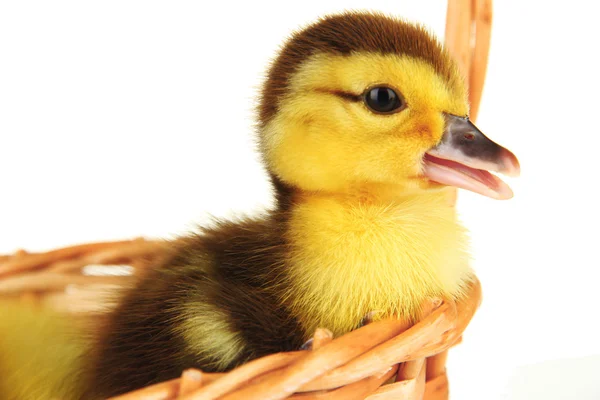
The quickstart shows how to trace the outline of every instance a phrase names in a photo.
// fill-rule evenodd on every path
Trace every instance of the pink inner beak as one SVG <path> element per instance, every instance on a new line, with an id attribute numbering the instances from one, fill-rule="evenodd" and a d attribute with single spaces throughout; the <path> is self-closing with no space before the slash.
<path id="1" fill-rule="evenodd" d="M 426 153 L 424 159 L 424 175 L 434 182 L 468 190 L 489 197 L 500 200 L 513 198 L 513 192 L 509 186 L 502 180 L 488 171 L 483 169 L 473 168 L 455 161 L 448 159 L 442 159 Z"/>
<path id="2" fill-rule="evenodd" d="M 496 199 L 509 199 L 514 196 L 510 186 L 489 171 L 498 172 L 510 176 L 518 176 L 520 172 L 520 166 L 516 157 L 513 153 L 490 140 L 466 118 L 459 117 L 452 115 L 446 115 L 446 129 L 441 143 L 426 153 L 423 159 L 423 174 L 432 181 L 442 184 L 464 189 Z"/>

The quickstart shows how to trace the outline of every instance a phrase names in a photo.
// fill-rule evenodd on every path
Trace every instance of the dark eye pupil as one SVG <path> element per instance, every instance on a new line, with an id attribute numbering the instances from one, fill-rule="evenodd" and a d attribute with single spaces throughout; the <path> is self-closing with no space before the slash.
<path id="1" fill-rule="evenodd" d="M 387 87 L 374 87 L 367 93 L 365 98 L 367 106 L 374 111 L 382 113 L 388 113 L 393 111 L 401 107 L 402 105 L 400 98 L 395 91 Z"/>

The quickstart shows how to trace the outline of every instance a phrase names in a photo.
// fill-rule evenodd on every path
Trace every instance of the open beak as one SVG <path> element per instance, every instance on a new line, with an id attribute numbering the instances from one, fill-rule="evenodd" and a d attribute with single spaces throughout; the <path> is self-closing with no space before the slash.
<path id="1" fill-rule="evenodd" d="M 444 133 L 440 143 L 425 154 L 424 159 L 424 175 L 431 180 L 443 184 L 465 189 L 496 199 L 508 199 L 513 196 L 513 192 L 507 184 L 490 172 L 497 172 L 510 176 L 518 176 L 520 172 L 519 162 L 513 153 L 487 138 L 468 118 L 445 114 L 446 122 Z"/>

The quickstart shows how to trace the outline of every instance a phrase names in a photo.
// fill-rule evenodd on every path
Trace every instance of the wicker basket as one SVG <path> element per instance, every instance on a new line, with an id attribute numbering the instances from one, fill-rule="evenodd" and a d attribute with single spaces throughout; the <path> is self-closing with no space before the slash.
<path id="1" fill-rule="evenodd" d="M 335 339 L 326 329 L 318 329 L 314 335 L 312 350 L 275 354 L 252 361 L 226 374 L 206 373 L 192 369 L 183 372 L 181 378 L 165 382 L 122 395 L 118 399 L 161 399 L 285 399 L 415 399 L 440 400 L 448 398 L 448 383 L 445 368 L 447 349 L 461 341 L 462 334 L 478 307 L 481 297 L 479 282 L 475 281 L 470 287 L 468 296 L 458 303 L 443 303 L 433 300 L 424 307 L 428 311 L 420 322 L 411 327 L 397 320 L 377 321 Z M 90 330 L 98 330 L 100 317 L 114 307 L 115 292 L 131 285 L 135 277 L 154 265 L 165 252 L 167 242 L 136 239 L 129 241 L 87 244 L 36 254 L 20 251 L 13 255 L 0 257 L 0 298 L 15 298 L 67 314 Z M 469 81 L 472 119 L 476 118 L 485 76 L 491 27 L 491 0 L 449 0 L 446 27 L 446 44 Z M 97 265 L 112 266 L 114 275 L 94 272 Z"/>

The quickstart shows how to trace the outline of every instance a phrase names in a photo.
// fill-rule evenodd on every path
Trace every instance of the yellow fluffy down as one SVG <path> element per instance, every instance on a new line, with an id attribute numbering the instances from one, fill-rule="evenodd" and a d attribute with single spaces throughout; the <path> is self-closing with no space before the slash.
<path id="1" fill-rule="evenodd" d="M 185 305 L 184 317 L 181 323 L 176 329 L 184 338 L 190 351 L 203 361 L 206 365 L 210 365 L 215 368 L 224 368 L 232 363 L 244 348 L 244 343 L 241 334 L 234 330 L 231 322 L 227 314 L 223 311 L 205 301 L 192 301 Z"/>
<path id="2" fill-rule="evenodd" d="M 281 101 L 277 115 L 264 129 L 263 140 L 266 159 L 271 170 L 283 181 L 304 190 L 345 191 L 355 183 L 370 182 L 412 185 L 411 178 L 420 174 L 423 154 L 440 141 L 444 128 L 444 112 L 456 115 L 468 115 L 468 106 L 465 88 L 458 83 L 451 85 L 435 73 L 432 66 L 421 60 L 404 56 L 371 54 L 367 53 L 342 57 L 323 54 L 315 55 L 301 67 L 292 80 L 289 95 Z M 363 101 L 350 101 L 334 93 L 341 92 L 359 96 L 366 88 L 379 84 L 392 87 L 403 96 L 406 106 L 403 111 L 389 115 L 380 115 L 368 110 Z"/>
<path id="3" fill-rule="evenodd" d="M 66 319 L 46 310 L 42 311 L 31 306 L 14 302 L 1 301 L 0 306 L 0 400 L 49 400 L 53 399 L 68 400 L 80 398 L 80 378 L 79 374 L 84 346 L 81 338 L 77 337 L 73 327 Z"/>
<path id="4" fill-rule="evenodd" d="M 295 314 L 300 320 L 308 336 L 318 327 L 326 327 L 338 335 L 355 329 L 367 312 L 376 311 L 376 318 L 394 316 L 404 319 L 418 318 L 421 304 L 429 297 L 458 298 L 472 275 L 465 246 L 467 242 L 466 233 L 457 220 L 454 209 L 447 205 L 447 194 L 443 190 L 425 195 L 400 197 L 393 200 L 370 197 L 358 203 L 343 198 L 321 194 L 307 195 L 293 213 L 290 230 L 293 244 L 290 274 L 293 283 L 287 297 Z"/>

